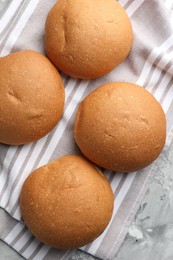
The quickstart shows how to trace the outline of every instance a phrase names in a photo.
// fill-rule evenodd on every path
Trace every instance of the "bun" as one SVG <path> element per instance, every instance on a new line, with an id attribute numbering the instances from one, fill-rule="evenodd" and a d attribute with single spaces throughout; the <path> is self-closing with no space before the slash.
<path id="1" fill-rule="evenodd" d="M 143 88 L 130 83 L 119 82 L 107 84 L 98 88 L 85 98 L 79 107 L 76 117 L 74 129 L 74 133 L 75 139 L 80 149 L 85 156 L 94 163 L 107 169 L 122 172 L 136 171 L 145 167 L 151 163 L 157 158 L 164 146 L 166 135 L 166 126 L 165 115 L 160 105 L 154 97 L 147 91 Z"/>
<path id="2" fill-rule="evenodd" d="M 85 159 L 79 156 L 73 155 L 63 157 L 36 170 L 28 177 L 23 186 L 20 197 L 20 202 L 21 212 L 25 223 L 33 234 L 44 243 L 52 247 L 66 249 L 79 247 L 89 243 L 102 233 L 108 224 L 112 214 L 114 198 L 110 185 L 105 176 L 100 172 L 90 163 Z"/>
<path id="3" fill-rule="evenodd" d="M 117 1 L 113 0 L 84 0 L 59 0 L 53 7 L 47 18 L 45 29 L 45 45 L 47 54 L 49 58 L 54 64 L 58 68 L 64 73 L 73 77 L 86 79 L 95 78 L 102 76 L 113 70 L 113 68 L 122 63 L 127 56 L 132 46 L 132 29 L 130 21 L 125 11 Z"/>
<path id="4" fill-rule="evenodd" d="M 34 51 L 21 51 L 9 55 L 0 59 L 0 70 L 1 74 L 0 81 L 0 142 L 13 145 L 18 145 L 28 143 L 37 140 L 45 135 L 54 128 L 63 113 L 64 101 L 64 87 L 60 75 L 48 59 L 42 55 Z"/>

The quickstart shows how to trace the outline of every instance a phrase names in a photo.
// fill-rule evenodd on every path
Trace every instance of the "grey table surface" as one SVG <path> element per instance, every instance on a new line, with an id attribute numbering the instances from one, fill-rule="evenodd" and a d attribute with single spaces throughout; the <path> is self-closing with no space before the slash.
<path id="1" fill-rule="evenodd" d="M 166 154 L 161 154 L 160 159 L 160 166 L 156 173 L 151 177 L 149 187 L 134 220 L 129 229 L 129 231 L 123 244 L 114 260 L 173 260 L 173 142 L 169 150 Z M 20 256 L 12 249 L 2 241 L 0 241 L 0 260 L 8 259 L 17 260 L 24 259 Z M 71 257 L 71 260 L 94 260 L 95 258 L 77 249 Z M 1 15 L 10 0 L 0 0 L 0 15 Z"/>

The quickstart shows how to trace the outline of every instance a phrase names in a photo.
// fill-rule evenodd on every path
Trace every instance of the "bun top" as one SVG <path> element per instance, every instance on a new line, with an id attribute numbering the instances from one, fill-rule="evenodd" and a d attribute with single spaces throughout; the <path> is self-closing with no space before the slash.
<path id="1" fill-rule="evenodd" d="M 108 73 L 115 67 L 121 63 L 127 56 L 131 48 L 132 42 L 132 29 L 130 21 L 126 13 L 117 1 L 113 0 L 65 0 L 60 0 L 54 5 L 47 18 L 45 30 L 45 37 L 46 51 L 49 58 L 59 69 L 68 75 L 74 77 L 86 79 L 89 78 L 96 78 Z"/>
<path id="2" fill-rule="evenodd" d="M 154 97 L 147 91 L 143 88 L 133 84 L 120 82 L 116 83 L 110 83 L 98 88 L 85 98 L 79 107 L 75 121 L 74 134 L 77 143 L 83 154 L 90 160 L 98 165 L 108 169 L 123 172 L 135 171 L 144 168 L 157 158 L 161 151 L 164 145 L 166 136 L 166 126 L 165 115 L 160 105 Z"/>
<path id="3" fill-rule="evenodd" d="M 1 74 L 0 81 L 0 142 L 13 145 L 22 144 L 34 141 L 42 137 L 54 128 L 61 116 L 63 111 L 64 101 L 64 87 L 60 75 L 48 59 L 42 55 L 34 51 L 21 51 L 9 55 L 0 59 L 0 70 Z"/>
<path id="4" fill-rule="evenodd" d="M 107 225 L 111 217 L 113 208 L 114 197 L 109 183 L 104 175 L 100 172 L 90 163 L 85 159 L 79 156 L 73 155 L 69 155 L 61 158 L 45 166 L 38 169 L 27 178 L 22 188 L 20 199 L 21 212 L 24 219 L 25 223 L 34 235 L 46 244 L 59 248 L 73 248 L 85 245 L 93 240 L 103 232 Z"/>

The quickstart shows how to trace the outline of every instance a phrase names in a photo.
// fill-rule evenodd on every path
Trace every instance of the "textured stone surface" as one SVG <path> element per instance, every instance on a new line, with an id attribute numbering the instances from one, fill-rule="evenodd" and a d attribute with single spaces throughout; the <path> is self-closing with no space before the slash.
<path id="1" fill-rule="evenodd" d="M 0 241 L 0 260 L 19 260 L 24 259 L 18 255 L 18 254 L 2 241 Z"/>
<path id="2" fill-rule="evenodd" d="M 152 176 L 150 185 L 143 201 L 139 209 L 134 221 L 129 229 L 128 234 L 118 254 L 115 258 L 115 260 L 127 260 L 131 259 L 136 260 L 136 259 L 145 260 L 173 260 L 173 142 L 168 153 L 164 155 L 161 155 L 161 160 L 158 171 Z"/>

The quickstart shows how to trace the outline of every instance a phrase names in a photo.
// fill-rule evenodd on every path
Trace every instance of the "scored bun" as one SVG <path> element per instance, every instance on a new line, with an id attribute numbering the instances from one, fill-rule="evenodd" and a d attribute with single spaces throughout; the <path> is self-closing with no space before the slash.
<path id="1" fill-rule="evenodd" d="M 114 198 L 110 185 L 105 176 L 90 163 L 85 159 L 79 156 L 73 155 L 69 155 L 52 162 L 34 171 L 25 181 L 21 191 L 20 200 L 20 206 L 22 215 L 25 223 L 32 233 L 39 239 L 46 244 L 52 247 L 66 249 L 79 247 L 89 243 L 102 233 L 108 224 L 112 215 Z"/>
<path id="2" fill-rule="evenodd" d="M 79 106 L 76 117 L 74 129 L 74 136 L 77 144 L 84 155 L 90 160 L 96 164 L 110 170 L 124 172 L 135 171 L 144 168 L 157 158 L 164 146 L 166 135 L 166 126 L 165 115 L 160 105 L 154 97 L 147 91 L 143 88 L 131 83 L 116 82 L 118 83 L 110 83 L 98 88 L 85 98 Z"/>
<path id="3" fill-rule="evenodd" d="M 132 44 L 132 27 L 128 16 L 125 11 L 117 1 L 113 0 L 65 0 L 59 0 L 52 8 L 48 15 L 45 28 L 45 46 L 48 57 L 53 62 L 55 66 L 68 75 L 73 77 L 86 79 L 99 77 L 104 75 L 111 71 L 115 67 L 124 61 L 130 51 Z"/>
<path id="4" fill-rule="evenodd" d="M 0 59 L 0 70 L 1 74 L 0 81 L 0 142 L 13 145 L 18 145 L 28 143 L 36 140 L 42 137 L 52 130 L 58 122 L 63 112 L 64 104 L 64 87 L 60 76 L 56 69 L 46 57 L 34 51 L 28 51 L 22 51 L 11 54 Z"/>

